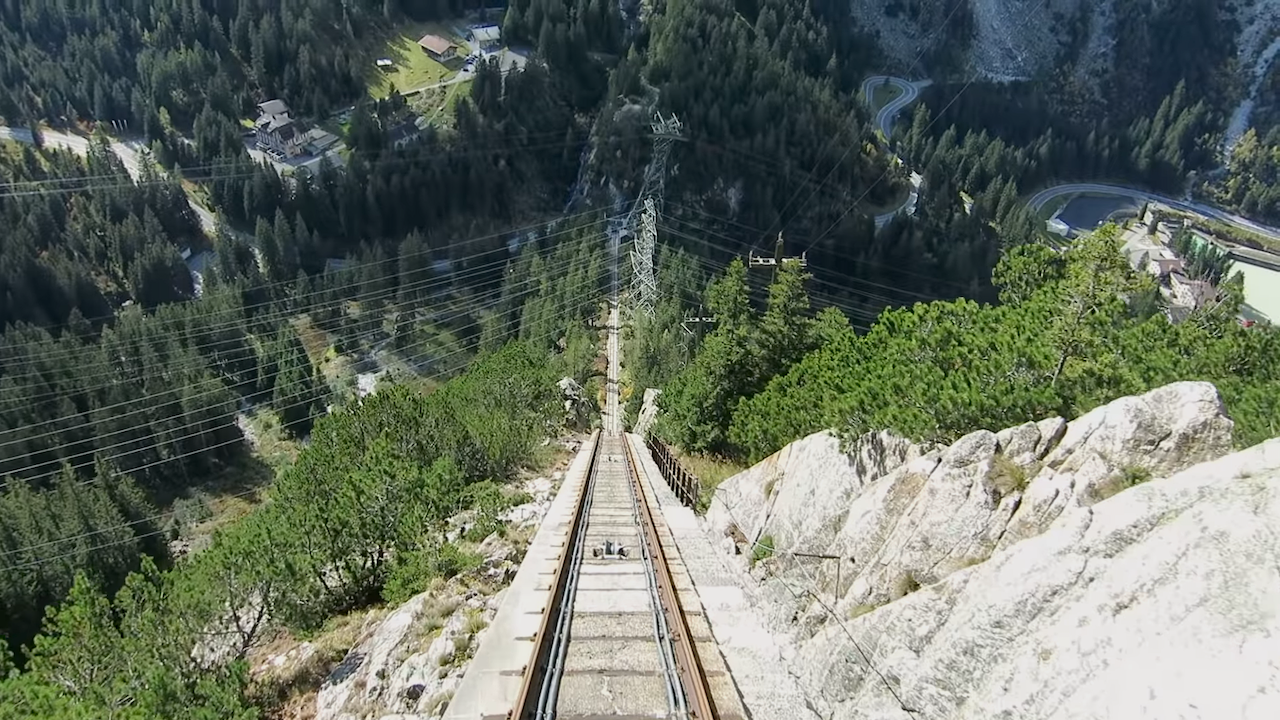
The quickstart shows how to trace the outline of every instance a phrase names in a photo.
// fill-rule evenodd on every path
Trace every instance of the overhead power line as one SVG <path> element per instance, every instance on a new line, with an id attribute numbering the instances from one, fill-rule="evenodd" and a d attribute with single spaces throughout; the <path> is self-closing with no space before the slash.
<path id="1" fill-rule="evenodd" d="M 209 419 L 199 419 L 175 428 L 164 428 L 142 436 L 101 448 L 89 449 L 94 456 L 105 451 L 140 443 L 145 443 L 134 449 L 108 456 L 109 460 L 153 450 L 156 444 L 178 431 L 189 430 L 209 423 Z M 233 441 L 215 443 L 135 468 L 126 469 L 131 473 L 221 447 L 241 440 L 237 438 Z M 29 464 L 24 471 L 58 462 L 58 468 L 21 478 L 26 482 L 37 482 L 54 476 L 61 472 L 61 466 L 65 460 Z M 308 379 L 296 381 L 294 386 L 302 389 L 275 402 L 286 405 L 293 401 L 305 400 L 309 394 Z M 601 279 L 608 272 L 603 270 L 596 275 L 587 277 L 572 288 L 577 289 L 587 287 Z M 202 436 L 204 432 L 188 432 L 168 439 L 172 442 L 179 442 Z M 438 361 L 472 352 L 464 347 L 434 358 Z M 552 306 L 555 310 L 563 312 L 579 305 L 568 300 L 564 305 Z M 418 359 L 430 357 L 432 351 L 426 351 L 410 358 L 406 363 L 416 364 Z M 561 328 L 533 339 L 543 339 L 562 333 Z M 501 326 L 505 329 L 520 322 L 520 318 L 513 318 Z M 463 326 L 460 330 L 478 326 L 485 321 L 481 320 Z M 436 376 L 442 376 L 454 371 L 446 370 Z M 0 489 L 7 488 L 11 482 L 0 485 Z M 127 428 L 112 434 L 129 431 L 135 428 Z M 490 306 L 502 303 L 500 299 Z M 592 300 L 587 304 L 594 304 L 598 300 Z M 90 484 L 92 479 L 81 484 Z"/>
<path id="2" fill-rule="evenodd" d="M 183 316 L 170 320 L 148 319 L 160 326 L 158 332 L 164 332 L 166 325 L 175 325 L 174 339 L 182 338 L 190 339 L 193 334 L 207 334 L 239 329 L 246 320 L 242 315 L 252 308 L 271 308 L 283 304 L 301 303 L 309 298 L 322 298 L 348 289 L 361 287 L 364 283 L 360 279 L 345 285 L 327 287 L 303 294 L 290 294 L 287 300 L 275 300 L 237 305 L 226 310 L 207 313 L 200 318 L 204 320 L 223 315 L 228 318 L 225 322 L 204 324 L 186 329 Z M 501 266 L 518 260 L 519 256 L 508 251 L 485 251 L 457 260 L 460 265 L 471 259 L 504 252 L 506 256 L 493 261 L 442 276 L 434 276 L 400 287 L 401 292 L 418 288 L 423 290 L 449 286 L 461 280 L 493 272 Z M 23 356 L 24 362 L 2 363 L 0 367 L 6 377 L 17 379 L 41 376 L 42 372 L 23 374 L 10 371 L 47 362 L 69 361 L 81 353 L 79 348 L 58 353 L 47 353 L 39 357 Z M 351 302 L 357 302 L 392 291 L 373 290 L 367 293 L 343 297 L 308 307 L 307 311 L 331 310 Z M 299 314 L 299 312 L 285 308 L 250 316 L 254 321 L 275 320 Z M 604 222 L 600 220 L 540 236 L 539 241 L 592 228 Z M 352 272 L 382 264 L 387 261 L 375 261 L 359 266 L 350 266 L 344 270 Z M 187 346 L 198 349 L 210 347 L 211 344 L 194 343 Z M 428 254 L 430 250 L 420 253 L 404 255 L 396 259 Z M 553 248 L 543 248 L 539 253 L 545 252 Z"/>
<path id="3" fill-rule="evenodd" d="M 82 430 L 104 423 L 117 422 L 124 418 L 151 411 L 162 396 L 173 395 L 172 400 L 178 400 L 180 396 L 175 394 L 191 389 L 187 387 L 177 387 L 143 398 L 144 405 L 123 413 L 106 415 L 100 419 L 67 429 Z M 467 309 L 467 315 L 497 307 L 508 299 L 503 296 L 509 288 L 498 288 L 472 300 L 487 299 L 492 301 Z M 0 448 L 56 436 L 68 430 L 56 429 L 33 435 L 27 435 L 0 442 Z M 215 386 L 194 396 L 198 398 L 211 396 L 228 389 L 218 378 L 209 378 Z M 132 400 L 94 409 L 92 413 L 99 414 L 105 410 L 112 410 L 137 404 L 139 400 Z M 95 435 L 97 439 L 131 432 L 135 428 L 125 427 L 108 433 Z M 549 268 L 551 272 L 569 268 L 576 259 L 569 259 Z M 63 424 L 77 416 L 66 416 L 45 421 L 41 424 Z M 356 337 L 365 340 L 382 334 L 381 329 L 375 329 Z M 455 329 L 461 331 L 479 326 L 485 320 L 481 319 Z M 516 287 L 522 287 L 534 282 L 535 277 L 521 281 Z M 136 442 L 137 438 L 107 447 L 112 448 Z M 577 290 L 582 283 L 572 287 Z M 591 277 L 584 282 L 589 284 Z"/>
<path id="4" fill-rule="evenodd" d="M 167 533 L 169 530 L 159 530 L 135 535 L 129 538 L 77 550 L 24 563 L 16 564 L 0 568 L 0 572 L 6 572 L 32 568 L 51 562 L 87 553 L 137 541 L 145 538 Z M 44 542 L 40 544 L 12 550 L 0 555 L 2 557 L 19 554 L 33 550 L 86 538 L 124 528 L 139 525 L 149 521 L 163 519 L 167 513 L 146 518 L 64 538 Z M 147 468 L 186 457 L 195 453 L 188 453 L 150 463 Z M 534 340 L 542 340 L 558 334 L 558 330 L 552 333 L 530 338 Z M 241 437 L 236 440 L 222 443 L 218 446 L 228 445 L 235 442 L 242 442 Z M 425 378 L 432 379 L 443 377 L 447 372 Z M 97 480 L 89 480 L 79 484 L 84 485 L 91 484 Z M 258 490 L 256 489 L 241 494 L 249 494 Z"/>
<path id="5" fill-rule="evenodd" d="M 944 29 L 961 6 L 967 3 L 955 0 L 951 10 L 939 25 L 922 44 L 922 49 L 916 56 L 906 71 L 906 75 L 910 75 L 928 50 L 933 38 Z M 833 164 L 830 170 L 797 209 L 796 217 L 818 191 L 822 187 L 834 176 L 855 145 L 850 143 L 841 155 L 839 160 Z M 807 175 L 812 176 L 831 146 L 839 137 L 839 133 L 833 133 L 817 156 L 813 167 Z M 783 218 L 786 210 L 803 189 L 803 184 L 796 191 L 778 214 L 777 218 L 766 231 L 766 236 L 771 232 L 774 224 Z M 859 108 L 855 101 L 847 122 L 852 122 Z M 888 168 L 870 187 L 873 187 L 888 174 Z M 787 223 L 783 223 L 782 230 L 785 231 Z M 861 196 L 866 196 L 870 189 Z M 855 205 L 863 199 L 859 198 Z"/>
<path id="6" fill-rule="evenodd" d="M 345 275 L 354 275 L 357 271 L 381 265 L 399 262 L 402 257 L 413 257 L 441 252 L 479 242 L 498 239 L 509 236 L 516 235 L 600 213 L 598 208 L 577 213 L 460 240 L 438 247 L 424 248 L 421 252 L 402 256 L 391 256 L 382 260 L 357 263 L 328 272 L 329 276 Z M 296 285 L 296 278 L 263 283 L 255 288 L 266 290 Z M 113 319 L 117 316 L 113 314 L 87 318 L 88 322 L 107 321 Z M 538 238 L 543 239 L 571 232 L 574 228 L 565 228 Z M 69 327 L 68 322 L 43 327 L 47 329 L 56 329 Z M 272 303 L 250 304 L 242 307 L 248 308 L 266 306 Z M 300 297 L 313 297 L 322 294 L 326 291 L 317 291 Z M 360 285 L 359 281 L 337 288 Z M 199 298 L 191 298 L 187 303 L 200 302 Z M 488 252 L 501 252 L 500 247 Z M 595 223 L 589 223 L 583 227 L 589 227 Z"/>
<path id="7" fill-rule="evenodd" d="M 854 203 L 850 204 L 830 226 L 812 240 L 806 249 L 810 249 L 839 225 L 856 206 L 862 202 L 876 185 L 888 175 L 890 170 L 887 166 L 885 171 L 864 191 Z M 925 128 L 925 133 L 940 119 L 944 116 L 946 112 L 967 90 L 978 77 L 977 71 L 970 75 L 962 87 L 930 121 Z M 1038 0 L 1035 6 L 1031 7 L 1024 16 L 1021 28 L 1025 29 L 1031 18 L 1033 12 L 1046 4 L 1047 0 Z M 952 15 L 957 8 L 964 3 L 957 2 L 952 11 Z"/>
<path id="8" fill-rule="evenodd" d="M 7 184 L 13 186 L 19 183 L 49 183 L 49 185 L 35 185 L 33 189 L 24 189 L 8 192 L 0 192 L 0 198 L 45 195 L 59 195 L 92 190 L 107 190 L 170 184 L 177 182 L 177 178 L 155 164 L 156 179 L 150 181 L 127 179 L 116 173 L 87 176 L 93 180 L 115 180 L 107 183 L 91 182 L 87 185 L 76 187 L 58 187 L 59 182 L 77 182 L 78 178 L 55 179 L 26 181 L 15 181 Z M 240 160 L 186 167 L 179 167 L 180 171 L 189 172 L 209 170 L 215 171 L 205 177 L 181 177 L 189 181 L 200 183 L 253 177 L 264 164 L 249 158 Z M 532 134 L 527 137 L 559 137 L 559 141 L 527 145 L 506 142 L 490 146 L 481 145 L 447 151 L 453 156 L 481 155 L 505 151 L 527 151 L 566 147 L 580 147 L 590 141 L 584 140 L 565 143 L 561 132 Z M 411 146 L 400 149 L 381 150 L 382 155 L 372 158 L 384 167 L 396 167 L 423 161 L 421 157 L 407 155 L 417 150 Z M 246 163 L 252 163 L 255 167 L 253 171 L 221 173 L 218 169 L 242 167 Z M 359 151 L 358 156 L 362 158 L 371 151 Z M 55 147 L 55 148 L 79 155 L 73 150 Z M 380 159 L 389 154 L 391 159 Z M 114 150 L 107 150 L 114 155 Z"/>

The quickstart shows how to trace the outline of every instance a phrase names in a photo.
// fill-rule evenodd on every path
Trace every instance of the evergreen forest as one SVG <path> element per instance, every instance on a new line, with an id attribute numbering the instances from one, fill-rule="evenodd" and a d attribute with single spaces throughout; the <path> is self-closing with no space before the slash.
<path id="1" fill-rule="evenodd" d="M 854 4 L 841 0 L 514 0 L 497 6 L 458 0 L 7 0 L 0 12 L 0 139 L 31 132 L 29 143 L 0 140 L 0 718 L 273 718 L 283 702 L 250 676 L 251 656 L 282 633 L 302 637 L 353 611 L 397 604 L 480 563 L 447 525 L 462 510 L 480 519 L 470 541 L 500 530 L 503 510 L 522 501 L 512 482 L 545 461 L 544 441 L 567 431 L 559 381 L 572 377 L 588 399 L 602 395 L 601 320 L 612 290 L 631 287 L 630 245 L 653 160 L 655 114 L 681 121 L 662 178 L 653 314 L 626 313 L 624 364 L 631 419 L 646 388 L 662 388 L 656 435 L 683 451 L 747 465 L 812 432 L 834 427 L 845 440 L 881 429 L 935 443 L 1056 414 L 1072 418 L 1112 399 L 1183 379 L 1211 380 L 1222 392 L 1242 447 L 1280 434 L 1280 338 L 1270 326 L 1241 327 L 1242 283 L 1229 258 L 1180 231 L 1173 240 L 1192 277 L 1218 283 L 1217 301 L 1171 324 L 1152 279 L 1129 268 L 1114 225 L 1065 243 L 1026 199 L 1056 182 L 1102 180 L 1200 200 L 1280 224 L 1280 66 L 1263 74 L 1251 127 L 1223 157 L 1228 112 L 1243 98 L 1236 17 L 1214 0 L 1116 1 L 1117 44 L 1109 71 L 1089 77 L 1088 15 L 1061 18 L 1065 36 L 1053 69 L 1018 81 L 988 82 L 966 66 L 977 23 L 970 2 L 908 3 L 912 20 L 936 26 L 937 43 L 908 68 L 892 61 Z M 405 87 L 374 94 L 376 56 L 390 36 L 484 19 L 525 59 L 515 68 L 482 58 L 428 118 Z M 257 104 L 279 97 L 306 123 L 338 133 L 345 150 L 306 172 L 283 172 L 248 151 Z M 861 85 L 880 72 L 934 79 L 884 137 Z M 874 222 L 909 197 L 912 171 L 922 178 L 914 213 Z M 762 270 L 749 256 L 804 257 Z M 55 134 L 81 137 L 83 152 L 48 141 Z"/>

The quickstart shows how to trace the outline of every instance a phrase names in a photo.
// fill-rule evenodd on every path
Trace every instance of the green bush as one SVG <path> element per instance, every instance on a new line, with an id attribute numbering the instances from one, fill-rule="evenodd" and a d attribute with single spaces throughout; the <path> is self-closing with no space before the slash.
<path id="1" fill-rule="evenodd" d="M 1017 492 L 1024 492 L 1029 482 L 1031 473 L 1026 469 L 1009 458 L 1002 453 L 997 453 L 988 472 L 988 478 L 1002 498 Z"/>
<path id="2" fill-rule="evenodd" d="M 427 589 L 434 578 L 448 579 L 478 567 L 483 559 L 476 554 L 467 552 L 452 543 L 444 543 L 398 554 L 393 562 L 382 591 L 383 600 L 391 604 L 400 604 Z"/>
<path id="3" fill-rule="evenodd" d="M 764 535 L 753 546 L 750 563 L 753 566 L 757 563 L 772 556 L 775 550 L 774 541 L 771 535 Z"/>
<path id="4" fill-rule="evenodd" d="M 172 524 L 179 534 L 187 534 L 194 526 L 213 518 L 213 512 L 204 493 L 196 491 L 189 497 L 180 498 L 172 504 Z"/>
<path id="5" fill-rule="evenodd" d="M 1144 467 L 1136 465 L 1125 465 L 1113 476 L 1098 486 L 1098 494 L 1101 499 L 1106 499 L 1126 490 L 1149 481 L 1152 479 L 1151 471 Z"/>

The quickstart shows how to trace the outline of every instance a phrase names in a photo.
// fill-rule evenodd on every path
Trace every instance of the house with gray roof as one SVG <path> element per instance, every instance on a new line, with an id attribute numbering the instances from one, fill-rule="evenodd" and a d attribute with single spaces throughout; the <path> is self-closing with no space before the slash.
<path id="1" fill-rule="evenodd" d="M 286 158 L 294 157 L 301 153 L 308 139 L 307 133 L 300 123 L 291 117 L 289 108 L 283 100 L 275 99 L 258 104 L 260 114 L 255 123 L 255 140 L 259 149 Z"/>

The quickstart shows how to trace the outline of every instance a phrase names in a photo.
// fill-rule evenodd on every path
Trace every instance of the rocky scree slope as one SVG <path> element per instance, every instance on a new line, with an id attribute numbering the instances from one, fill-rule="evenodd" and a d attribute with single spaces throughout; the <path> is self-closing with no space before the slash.
<path id="1" fill-rule="evenodd" d="M 1088 17 L 1088 33 L 1079 54 L 1077 70 L 1081 79 L 1101 76 L 1111 68 L 1113 46 L 1125 38 L 1117 36 L 1114 19 L 1116 0 L 964 0 L 973 18 L 973 36 L 968 51 L 968 68 L 950 69 L 964 75 L 971 71 L 988 80 L 1025 79 L 1052 67 L 1068 38 L 1067 23 L 1080 12 Z M 854 18 L 877 36 L 880 47 L 899 72 L 907 71 L 922 52 L 936 47 L 947 34 L 941 31 L 951 11 L 953 0 L 853 0 Z M 1227 0 L 1240 26 L 1238 61 L 1241 69 L 1252 69 L 1280 26 L 1280 0 Z M 1151 0 L 1153 10 L 1176 0 Z M 912 72 L 917 75 L 923 72 L 917 65 Z"/>
<path id="2" fill-rule="evenodd" d="M 987 79 L 1002 80 L 1026 78 L 1052 65 L 1066 37 L 1062 22 L 1084 7 L 1091 20 L 1089 37 L 1081 57 L 1103 59 L 1113 40 L 1111 30 L 1111 0 L 964 0 L 972 16 L 973 34 L 967 59 L 971 69 Z M 884 53 L 902 72 L 913 66 L 919 55 L 938 46 L 948 34 L 944 31 L 959 21 L 950 11 L 955 6 L 952 0 L 853 0 L 854 15 L 858 22 L 875 34 Z M 923 70 L 915 66 L 914 73 L 919 74 Z"/>
<path id="3" fill-rule="evenodd" d="M 800 440 L 719 486 L 707 516 L 708 530 L 724 537 L 724 547 L 745 570 L 755 541 L 777 548 L 751 568 L 771 623 L 796 646 L 789 666 L 824 719 L 903 718 L 903 704 L 922 718 L 984 719 L 1091 718 L 1280 718 L 1280 500 L 1280 438 L 1232 454 L 1231 423 L 1212 384 L 1185 381 L 1116 401 L 1068 423 L 1057 417 L 996 432 L 977 431 L 946 447 L 920 446 L 883 432 L 862 437 L 845 453 L 827 432 Z M 796 557 L 789 552 L 841 555 L 840 562 Z"/>

